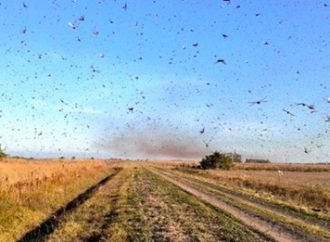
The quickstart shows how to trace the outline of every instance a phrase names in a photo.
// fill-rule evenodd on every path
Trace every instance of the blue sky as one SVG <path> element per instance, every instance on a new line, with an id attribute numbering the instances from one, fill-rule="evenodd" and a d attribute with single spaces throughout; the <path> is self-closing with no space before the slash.
<path id="1" fill-rule="evenodd" d="M 329 45 L 330 29 L 330 1 L 231 1 L 227 3 L 223 1 L 99 1 L 76 0 L 26 1 L 2 1 L 0 7 L 0 52 L 2 57 L 0 61 L 0 142 L 8 153 L 32 156 L 58 156 L 63 155 L 144 158 L 198 158 L 215 150 L 226 152 L 235 151 L 241 153 L 246 157 L 267 158 L 281 162 L 329 162 L 330 143 L 328 115 L 330 115 L 329 91 L 330 49 Z M 295 103 L 314 104 L 316 112 L 311 113 L 307 107 Z M 252 105 L 248 103 L 264 99 L 268 102 Z M 222 58 L 226 64 L 214 62 Z M 282 109 L 290 111 L 295 116 L 285 113 Z"/>

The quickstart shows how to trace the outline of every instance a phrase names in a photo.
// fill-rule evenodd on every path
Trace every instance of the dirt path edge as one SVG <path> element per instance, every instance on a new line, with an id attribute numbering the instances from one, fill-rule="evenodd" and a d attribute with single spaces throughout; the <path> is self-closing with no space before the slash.
<path id="1" fill-rule="evenodd" d="M 121 169 L 116 169 L 115 173 L 111 174 L 112 175 L 107 176 L 94 185 L 90 187 L 82 193 L 69 202 L 64 206 L 61 207 L 52 214 L 45 220 L 34 228 L 29 231 L 20 238 L 17 242 L 21 242 L 42 241 L 48 235 L 52 233 L 58 226 L 61 220 L 65 215 L 78 207 L 91 197 L 100 187 L 104 185 L 117 174 L 118 174 Z"/>
<path id="2" fill-rule="evenodd" d="M 220 200 L 205 192 L 196 189 L 174 178 L 154 170 L 155 169 L 148 169 L 153 173 L 165 179 L 190 194 L 209 204 L 218 208 L 229 214 L 249 227 L 253 228 L 254 230 L 258 231 L 267 236 L 277 241 L 284 242 L 297 242 L 302 241 L 303 238 L 293 233 L 273 224 L 256 217 L 252 216 L 233 206 L 232 206 L 225 202 Z"/>

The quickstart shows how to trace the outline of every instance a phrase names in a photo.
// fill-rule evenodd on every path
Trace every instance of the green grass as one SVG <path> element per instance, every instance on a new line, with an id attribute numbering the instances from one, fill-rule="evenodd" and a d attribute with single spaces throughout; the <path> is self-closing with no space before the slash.
<path id="1" fill-rule="evenodd" d="M 190 237 L 204 241 L 215 241 L 219 240 L 234 241 L 241 241 L 242 237 L 246 241 L 263 241 L 265 238 L 241 224 L 236 220 L 219 210 L 209 205 L 202 202 L 193 196 L 183 191 L 174 185 L 167 181 L 150 173 L 149 171 L 144 171 L 152 180 L 152 190 L 157 191 L 162 200 L 168 203 L 170 208 L 171 219 L 177 220 L 178 223 L 183 227 Z"/>
<path id="2" fill-rule="evenodd" d="M 134 186 L 136 177 L 136 170 L 130 172 L 131 173 L 119 191 L 119 199 L 114 210 L 116 214 L 115 218 L 112 222 L 107 232 L 109 235 L 109 241 L 151 241 L 149 238 L 151 237 L 148 223 L 146 219 L 143 214 L 143 209 L 140 205 L 141 197 L 137 190 L 137 186 Z"/>

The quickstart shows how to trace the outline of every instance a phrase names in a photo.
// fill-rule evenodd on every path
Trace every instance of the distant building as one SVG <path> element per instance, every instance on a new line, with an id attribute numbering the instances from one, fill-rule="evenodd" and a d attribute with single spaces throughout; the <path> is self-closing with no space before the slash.
<path id="1" fill-rule="evenodd" d="M 236 153 L 225 153 L 225 155 L 229 157 L 235 162 L 241 163 L 242 161 L 242 156 L 240 154 Z"/>
<path id="2" fill-rule="evenodd" d="M 270 163 L 270 161 L 269 160 L 259 159 L 246 159 L 246 161 L 244 162 L 249 163 Z"/>

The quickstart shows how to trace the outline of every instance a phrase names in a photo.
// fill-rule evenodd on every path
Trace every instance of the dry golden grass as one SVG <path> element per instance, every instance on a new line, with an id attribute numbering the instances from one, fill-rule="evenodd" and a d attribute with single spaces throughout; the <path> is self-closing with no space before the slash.
<path id="1" fill-rule="evenodd" d="M 222 170 L 210 170 L 188 169 L 184 169 L 186 172 L 193 173 L 212 179 L 222 184 L 238 189 L 247 189 L 254 193 L 264 197 L 268 197 L 273 199 L 277 199 L 307 209 L 321 209 L 324 213 L 328 214 L 330 210 L 330 172 L 321 171 L 317 172 L 309 170 L 308 172 L 304 171 L 282 171 L 280 176 L 278 171 L 269 167 L 269 170 L 265 169 L 261 170 L 246 170 L 238 169 L 226 171 Z M 267 163 L 261 166 L 266 167 Z M 274 165 L 268 164 L 272 167 Z"/>
<path id="2" fill-rule="evenodd" d="M 233 179 L 238 178 L 244 180 L 254 181 L 258 183 L 273 184 L 294 188 L 321 188 L 329 192 L 330 192 L 330 172 L 303 172 L 283 171 L 280 177 L 278 171 L 258 170 L 233 170 L 229 171 L 215 170 L 209 170 L 208 173 L 213 177 L 229 179 Z"/>
<path id="3" fill-rule="evenodd" d="M 149 161 L 145 161 L 140 163 L 147 166 L 150 165 L 159 167 L 170 168 L 187 168 L 200 165 L 198 161 L 186 160 L 188 161 L 180 160 L 151 160 Z"/>
<path id="4" fill-rule="evenodd" d="M 36 160 L 36 161 L 17 159 L 3 159 L 0 164 L 0 241 L 15 241 L 25 232 L 37 225 L 54 211 L 71 200 L 86 189 L 111 173 L 115 167 L 120 166 L 119 161 L 108 162 L 97 160 Z"/>
<path id="5" fill-rule="evenodd" d="M 272 170 L 291 171 L 312 172 L 330 171 L 330 165 L 324 164 L 307 164 L 287 163 L 236 163 L 234 167 L 234 169 L 243 170 Z"/>
<path id="6" fill-rule="evenodd" d="M 20 183 L 30 183 L 34 180 L 45 180 L 49 179 L 66 174 L 67 175 L 73 175 L 78 176 L 87 169 L 96 169 L 105 165 L 105 161 L 97 160 L 73 160 L 75 161 L 67 160 L 31 160 L 17 159 L 7 158 L 0 161 L 0 188 L 11 186 Z"/>
<path id="7" fill-rule="evenodd" d="M 234 163 L 233 170 L 255 170 L 278 171 L 278 170 L 285 171 L 290 171 L 313 172 L 330 172 L 330 164 L 313 164 L 309 163 L 305 164 L 301 163 L 302 164 L 296 163 Z M 188 161 L 180 160 L 152 160 L 148 161 L 143 161 L 139 163 L 146 164 L 151 164 L 163 167 L 192 167 L 200 165 L 200 161 L 186 160 Z"/>

